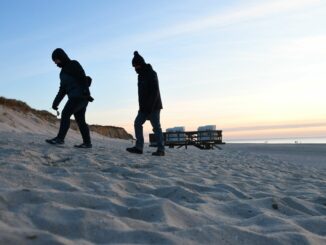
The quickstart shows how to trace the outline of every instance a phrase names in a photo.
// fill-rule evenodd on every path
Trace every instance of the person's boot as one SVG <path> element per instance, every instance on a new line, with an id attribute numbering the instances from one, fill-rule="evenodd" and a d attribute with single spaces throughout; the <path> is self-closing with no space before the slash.
<path id="1" fill-rule="evenodd" d="M 90 143 L 83 143 L 79 145 L 74 145 L 75 148 L 92 148 L 92 144 Z"/>
<path id="2" fill-rule="evenodd" d="M 153 156 L 165 156 L 165 152 L 160 150 L 156 150 L 158 151 L 152 153 Z"/>
<path id="3" fill-rule="evenodd" d="M 130 148 L 126 148 L 127 151 L 131 153 L 138 154 L 143 154 L 143 151 L 139 149 L 136 147 L 132 147 Z"/>
<path id="4" fill-rule="evenodd" d="M 56 137 L 52 139 L 46 139 L 45 141 L 50 144 L 55 145 L 60 145 L 64 144 L 64 140 L 60 139 Z"/>

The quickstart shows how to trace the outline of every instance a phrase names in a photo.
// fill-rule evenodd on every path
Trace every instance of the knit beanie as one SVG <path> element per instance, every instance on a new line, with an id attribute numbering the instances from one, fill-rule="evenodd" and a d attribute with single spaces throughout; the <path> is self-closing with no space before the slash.
<path id="1" fill-rule="evenodd" d="M 142 65 L 146 64 L 144 59 L 143 57 L 139 55 L 138 51 L 134 51 L 134 56 L 132 60 L 132 64 L 134 67 L 138 65 Z"/>

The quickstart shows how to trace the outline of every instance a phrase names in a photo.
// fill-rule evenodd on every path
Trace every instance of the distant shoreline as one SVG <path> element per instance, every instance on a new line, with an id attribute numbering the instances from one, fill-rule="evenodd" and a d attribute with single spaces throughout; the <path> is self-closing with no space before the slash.
<path id="1" fill-rule="evenodd" d="M 249 145 L 317 145 L 315 146 L 322 145 L 326 145 L 326 141 L 325 143 L 278 143 L 270 142 L 266 143 L 262 142 L 229 142 L 227 141 L 224 143 L 229 144 L 242 145 L 240 144 Z"/>
<path id="2" fill-rule="evenodd" d="M 260 139 L 241 139 L 229 140 L 225 139 L 225 142 L 228 143 L 244 143 L 249 144 L 253 143 L 264 144 L 296 144 L 294 145 L 301 144 L 326 144 L 326 137 L 324 136 L 320 137 L 311 137 L 285 138 L 280 138 Z"/>

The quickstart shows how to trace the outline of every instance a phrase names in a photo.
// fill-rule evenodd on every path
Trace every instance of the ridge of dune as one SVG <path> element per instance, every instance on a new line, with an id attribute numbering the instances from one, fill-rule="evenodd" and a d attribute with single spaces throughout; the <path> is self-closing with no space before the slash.
<path id="1" fill-rule="evenodd" d="M 25 102 L 13 99 L 8 99 L 4 97 L 0 97 L 0 123 L 7 124 L 2 127 L 11 128 L 15 131 L 19 130 L 24 131 L 31 130 L 31 132 L 39 132 L 41 126 L 43 132 L 48 128 L 52 128 L 58 126 L 59 120 L 56 116 L 45 110 L 37 110 L 32 108 Z M 127 139 L 125 140 L 133 139 L 132 135 L 126 132 L 126 130 L 120 127 L 112 126 L 93 125 L 89 125 L 90 131 L 95 132 L 101 135 L 112 138 Z M 74 120 L 71 120 L 71 125 L 70 127 L 74 130 L 78 130 L 78 126 Z M 35 124 L 34 126 L 31 124 Z"/>

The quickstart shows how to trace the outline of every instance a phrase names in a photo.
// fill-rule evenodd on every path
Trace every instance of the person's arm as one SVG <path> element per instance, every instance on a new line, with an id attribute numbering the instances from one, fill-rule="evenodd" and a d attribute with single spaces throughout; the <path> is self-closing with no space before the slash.
<path id="1" fill-rule="evenodd" d="M 92 102 L 95 99 L 91 97 L 89 88 L 91 84 L 92 80 L 92 78 L 88 76 L 86 76 L 86 74 L 83 68 L 80 64 L 79 62 L 74 60 L 73 62 L 72 60 L 71 66 L 68 71 L 68 74 L 70 74 L 75 77 L 80 85 L 83 89 L 83 95 L 88 97 L 88 100 Z"/>
<path id="2" fill-rule="evenodd" d="M 67 72 L 70 76 L 71 75 L 77 79 L 79 83 L 83 86 L 88 87 L 88 84 L 86 74 L 83 68 L 78 61 L 74 60 L 73 60 L 70 67 L 69 68 Z"/>
<path id="3" fill-rule="evenodd" d="M 66 92 L 62 85 L 61 84 L 58 92 L 52 104 L 52 109 L 57 110 L 60 103 L 66 94 Z"/>
<path id="4" fill-rule="evenodd" d="M 151 78 L 151 80 L 148 85 L 149 86 L 148 101 L 146 110 L 150 113 L 154 111 L 154 108 L 159 98 L 159 89 L 158 78 L 156 74 Z"/>

